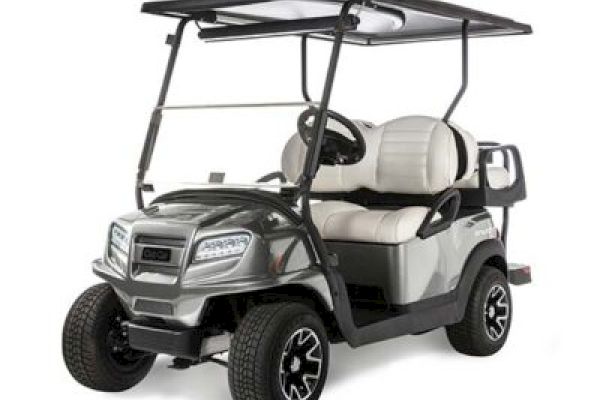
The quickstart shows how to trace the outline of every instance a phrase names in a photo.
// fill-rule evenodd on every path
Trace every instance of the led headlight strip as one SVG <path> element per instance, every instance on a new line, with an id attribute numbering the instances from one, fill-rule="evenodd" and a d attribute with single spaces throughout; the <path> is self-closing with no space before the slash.
<path id="1" fill-rule="evenodd" d="M 110 240 L 111 244 L 119 250 L 126 254 L 130 253 L 129 252 L 129 236 L 127 232 L 117 224 L 113 224 L 111 231 Z"/>
<path id="2" fill-rule="evenodd" d="M 196 251 L 194 259 L 196 262 L 210 260 L 220 258 L 239 256 L 245 252 L 250 242 L 251 238 L 249 234 L 244 233 L 240 234 L 236 234 L 210 238 L 201 241 Z"/>

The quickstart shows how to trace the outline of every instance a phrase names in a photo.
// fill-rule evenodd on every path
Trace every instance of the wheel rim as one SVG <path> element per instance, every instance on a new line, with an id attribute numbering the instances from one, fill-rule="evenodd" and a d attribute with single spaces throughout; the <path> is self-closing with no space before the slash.
<path id="1" fill-rule="evenodd" d="M 496 284 L 489 291 L 484 304 L 484 324 L 486 333 L 489 339 L 495 342 L 503 338 L 506 332 L 508 325 L 510 313 L 510 305 L 507 291 L 501 284 Z"/>
<path id="2" fill-rule="evenodd" d="M 320 379 L 323 360 L 323 349 L 318 335 L 311 328 L 303 328 L 296 331 L 289 339 L 284 348 L 280 363 L 280 386 L 284 395 L 287 400 L 306 400 L 313 394 L 317 387 Z"/>
<path id="3" fill-rule="evenodd" d="M 148 353 L 132 349 L 129 345 L 127 331 L 124 327 L 123 323 L 125 319 L 121 313 L 111 316 L 106 339 L 106 343 L 109 359 L 113 365 L 123 372 L 128 372 L 136 369 L 143 362 L 144 358 L 148 356 Z"/>

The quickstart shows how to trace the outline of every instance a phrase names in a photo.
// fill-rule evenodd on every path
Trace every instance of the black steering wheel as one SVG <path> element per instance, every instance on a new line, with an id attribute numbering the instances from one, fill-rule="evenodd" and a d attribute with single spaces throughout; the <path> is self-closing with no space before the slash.
<path id="1" fill-rule="evenodd" d="M 365 141 L 359 128 L 351 121 L 345 117 L 331 110 L 327 110 L 327 117 L 337 121 L 347 129 L 354 140 L 352 140 L 341 133 L 326 127 L 324 133 L 320 154 L 319 163 L 325 165 L 350 165 L 358 163 L 364 156 L 366 151 Z M 318 114 L 319 109 L 312 107 L 305 111 L 299 116 L 297 125 L 299 134 L 303 141 L 308 147 L 315 138 L 315 130 L 313 126 L 308 125 L 309 118 L 314 117 Z"/>

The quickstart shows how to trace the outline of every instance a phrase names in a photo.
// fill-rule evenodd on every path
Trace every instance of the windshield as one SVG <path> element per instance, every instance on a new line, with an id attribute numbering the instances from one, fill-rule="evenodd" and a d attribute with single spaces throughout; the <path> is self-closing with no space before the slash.
<path id="1" fill-rule="evenodd" d="M 300 48 L 298 41 L 284 38 L 263 40 L 250 47 L 246 41 L 206 44 L 197 39 L 198 30 L 190 24 L 184 35 L 164 106 L 160 108 L 162 118 L 150 164 L 143 182 L 154 185 L 156 195 L 175 190 L 211 187 L 215 185 L 222 187 L 257 187 L 267 190 L 275 190 L 283 184 L 277 179 L 259 184 L 256 182 L 266 175 L 282 171 L 281 158 L 286 144 L 297 131 L 297 121 L 300 114 L 310 106 L 319 104 L 303 102 L 299 85 Z M 231 53 L 239 56 L 240 63 L 225 63 L 221 60 L 231 59 Z M 330 44 L 321 46 L 326 59 Z M 322 80 L 318 71 L 315 84 Z M 296 182 L 287 182 L 284 186 L 292 185 Z"/>
<path id="2" fill-rule="evenodd" d="M 163 110 L 163 119 L 151 166 L 145 181 L 154 185 L 158 192 L 187 188 L 214 186 L 240 187 L 257 186 L 266 189 L 273 188 L 281 185 L 280 179 L 276 179 L 258 184 L 258 180 L 268 174 L 281 171 L 282 152 L 287 142 L 297 130 L 296 123 L 298 116 L 308 106 L 303 103 L 281 103 L 276 105 L 272 104 L 253 104 L 220 106 L 172 106 Z M 295 183 L 288 181 L 287 186 Z"/>

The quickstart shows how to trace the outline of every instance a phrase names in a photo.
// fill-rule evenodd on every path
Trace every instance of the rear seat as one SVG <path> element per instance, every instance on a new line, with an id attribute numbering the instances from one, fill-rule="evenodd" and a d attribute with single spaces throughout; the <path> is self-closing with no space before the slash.
<path id="1" fill-rule="evenodd" d="M 366 155 L 358 164 L 347 166 L 322 166 L 313 183 L 313 190 L 321 192 L 348 192 L 363 188 L 382 193 L 391 193 L 435 195 L 453 186 L 458 178 L 462 179 L 473 174 L 475 165 L 473 154 L 477 154 L 476 142 L 468 138 L 464 140 L 466 152 L 472 156 L 466 158 L 460 167 L 457 147 L 453 130 L 441 120 L 428 117 L 404 117 L 373 128 L 360 125 L 367 147 Z M 351 203 L 339 201 L 325 201 L 311 205 L 313 220 L 323 239 L 365 243 L 396 244 L 407 242 L 415 238 L 430 209 L 424 206 L 405 207 L 395 210 L 371 210 Z M 283 155 L 282 164 L 284 174 L 291 180 L 299 176 L 302 166 L 300 162 L 307 148 L 296 134 L 288 143 Z"/>

